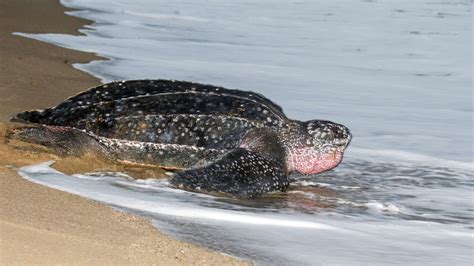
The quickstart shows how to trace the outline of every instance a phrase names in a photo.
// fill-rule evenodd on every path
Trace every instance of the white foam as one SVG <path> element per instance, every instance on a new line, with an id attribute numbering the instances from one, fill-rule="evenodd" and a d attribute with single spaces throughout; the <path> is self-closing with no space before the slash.
<path id="1" fill-rule="evenodd" d="M 49 161 L 44 163 L 32 166 L 23 167 L 19 170 L 19 174 L 26 179 L 30 181 L 93 199 L 104 203 L 116 205 L 123 207 L 157 214 L 186 218 L 212 220 L 216 221 L 238 223 L 265 226 L 289 227 L 315 229 L 330 230 L 336 230 L 333 226 L 313 222 L 267 217 L 250 214 L 246 214 L 238 212 L 198 208 L 194 207 L 190 208 L 183 206 L 170 206 L 166 203 L 158 204 L 148 201 L 137 199 L 109 188 L 103 191 L 95 190 L 91 194 L 89 188 L 85 188 L 84 184 L 77 181 L 49 167 L 54 161 Z M 149 188 L 149 185 L 131 184 L 120 180 L 114 183 L 130 186 Z M 102 180 L 94 177 L 88 178 L 84 175 L 74 175 L 81 180 L 95 181 Z M 46 175 L 48 180 L 31 177 L 40 174 L 42 177 Z M 170 191 L 170 188 L 158 188 L 154 188 L 163 191 Z M 180 189 L 175 192 L 184 193 Z M 60 181 L 55 183 L 53 179 Z M 202 197 L 206 197 L 206 195 L 198 195 Z M 69 180 L 69 184 L 65 183 Z"/>
<path id="2" fill-rule="evenodd" d="M 383 204 L 378 202 L 372 201 L 363 205 L 373 210 L 380 212 L 385 212 L 396 213 L 400 212 L 400 208 L 393 204 Z"/>
<path id="3" fill-rule="evenodd" d="M 303 180 L 299 180 L 294 183 L 297 184 L 304 186 L 312 186 L 327 187 L 331 187 L 334 185 L 322 182 L 318 182 Z"/>

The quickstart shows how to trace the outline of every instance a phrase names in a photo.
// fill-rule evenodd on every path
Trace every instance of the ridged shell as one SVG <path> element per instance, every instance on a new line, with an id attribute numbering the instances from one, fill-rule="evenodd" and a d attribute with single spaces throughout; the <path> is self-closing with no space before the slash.
<path id="1" fill-rule="evenodd" d="M 102 137 L 143 142 L 186 145 L 210 148 L 227 149 L 234 148 L 246 131 L 252 128 L 267 127 L 279 128 L 283 126 L 287 119 L 280 107 L 260 94 L 246 91 L 232 90 L 214 86 L 181 81 L 159 80 L 138 80 L 134 81 L 114 82 L 96 87 L 72 97 L 55 107 L 40 111 L 31 111 L 18 114 L 16 118 L 24 121 L 41 124 L 72 127 L 85 130 Z"/>

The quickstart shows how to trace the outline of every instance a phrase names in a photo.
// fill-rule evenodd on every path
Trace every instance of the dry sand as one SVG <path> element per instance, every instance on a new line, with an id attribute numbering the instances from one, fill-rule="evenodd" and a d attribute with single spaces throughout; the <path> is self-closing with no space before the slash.
<path id="1" fill-rule="evenodd" d="M 162 265 L 189 264 L 245 264 L 244 262 L 171 238 L 159 232 L 145 219 L 120 212 L 86 199 L 25 181 L 16 174 L 15 168 L 52 159 L 57 160 L 56 168 L 69 172 L 76 172 L 94 169 L 107 169 L 134 172 L 134 168 L 108 164 L 94 157 L 76 158 L 61 158 L 45 152 L 41 148 L 10 141 L 6 137 L 9 117 L 14 113 L 29 109 L 43 108 L 56 105 L 64 99 L 98 83 L 97 79 L 70 66 L 77 62 L 86 62 L 99 58 L 95 55 L 61 48 L 48 44 L 12 35 L 11 32 L 56 33 L 79 34 L 77 30 L 89 21 L 64 15 L 65 8 L 55 0 L 0 0 L 0 264 L 158 264 Z M 155 169 L 147 169 L 147 175 L 161 173 Z"/>

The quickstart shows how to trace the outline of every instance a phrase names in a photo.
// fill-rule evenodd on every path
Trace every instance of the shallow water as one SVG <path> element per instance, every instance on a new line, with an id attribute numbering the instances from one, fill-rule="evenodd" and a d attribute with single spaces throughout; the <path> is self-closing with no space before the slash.
<path id="1" fill-rule="evenodd" d="M 168 188 L 166 180 L 137 180 L 109 173 L 94 173 L 86 175 L 67 176 L 56 171 L 44 164 L 22 168 L 19 173 L 29 180 L 106 203 L 118 208 L 147 217 L 159 228 L 179 238 L 191 241 L 225 253 L 253 260 L 262 264 L 410 264 L 424 264 L 445 265 L 449 263 L 469 265 L 472 261 L 473 235 L 473 199 L 472 190 L 474 186 L 470 170 L 402 164 L 362 161 L 355 158 L 348 158 L 345 164 L 333 171 L 313 177 L 295 176 L 293 184 L 287 192 L 274 194 L 262 199 L 249 200 L 231 199 L 199 194 Z M 457 195 L 452 198 L 445 195 Z"/>
<path id="2" fill-rule="evenodd" d="M 201 195 L 167 188 L 165 181 L 135 181 L 109 173 L 74 176 L 63 175 L 43 165 L 24 168 L 19 172 L 29 180 L 75 193 L 148 217 L 161 229 L 174 235 L 226 253 L 268 264 L 453 264 L 470 265 L 474 258 L 474 214 L 472 146 L 473 141 L 472 78 L 472 1 L 455 1 L 351 1 L 347 0 L 315 1 L 153 1 L 149 0 L 125 1 L 62 0 L 66 6 L 81 9 L 70 14 L 97 21 L 82 31 L 86 36 L 54 34 L 17 34 L 80 50 L 95 52 L 110 59 L 75 66 L 107 81 L 120 79 L 161 78 L 189 80 L 260 92 L 281 105 L 290 118 L 304 120 L 320 118 L 342 123 L 350 128 L 354 136 L 343 163 L 332 171 L 315 176 L 296 176 L 289 191 L 258 200 L 238 200 Z"/>

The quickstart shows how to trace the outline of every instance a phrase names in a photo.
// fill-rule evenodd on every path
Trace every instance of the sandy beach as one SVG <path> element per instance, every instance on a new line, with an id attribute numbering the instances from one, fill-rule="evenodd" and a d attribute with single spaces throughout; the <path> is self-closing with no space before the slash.
<path id="1" fill-rule="evenodd" d="M 65 15 L 66 9 L 56 0 L 0 0 L 0 143 L 0 264 L 149 264 L 172 265 L 176 264 L 235 265 L 246 263 L 169 237 L 159 232 L 145 219 L 120 212 L 108 207 L 80 197 L 31 183 L 18 176 L 15 169 L 22 166 L 49 160 L 58 160 L 56 167 L 66 172 L 82 171 L 105 168 L 113 170 L 124 170 L 118 166 L 114 166 L 93 158 L 63 158 L 44 152 L 40 148 L 9 141 L 7 137 L 7 128 L 12 126 L 8 121 L 12 114 L 25 110 L 54 106 L 66 98 L 99 83 L 98 79 L 71 67 L 73 63 L 101 59 L 95 55 L 62 48 L 49 44 L 13 35 L 11 32 L 80 34 L 77 29 L 92 22 Z"/>

